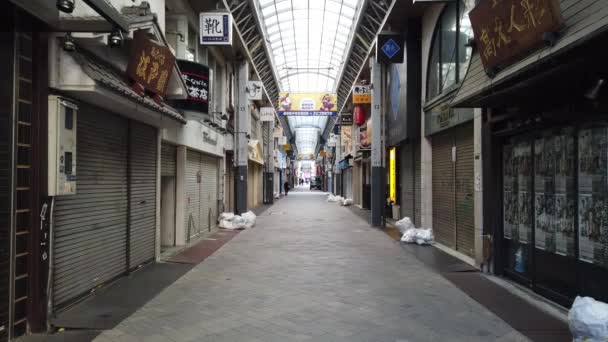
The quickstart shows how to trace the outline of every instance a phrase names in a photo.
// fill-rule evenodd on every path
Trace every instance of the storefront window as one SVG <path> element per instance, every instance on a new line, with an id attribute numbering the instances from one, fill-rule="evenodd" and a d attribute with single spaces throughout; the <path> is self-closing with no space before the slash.
<path id="1" fill-rule="evenodd" d="M 466 73 L 472 53 L 471 48 L 465 46 L 470 38 L 474 35 L 468 15 L 469 11 L 474 5 L 474 0 L 461 0 L 457 2 L 450 2 L 443 11 L 437 25 L 431 49 L 431 55 L 429 63 L 427 95 L 429 99 L 433 98 L 454 86 L 461 81 Z"/>

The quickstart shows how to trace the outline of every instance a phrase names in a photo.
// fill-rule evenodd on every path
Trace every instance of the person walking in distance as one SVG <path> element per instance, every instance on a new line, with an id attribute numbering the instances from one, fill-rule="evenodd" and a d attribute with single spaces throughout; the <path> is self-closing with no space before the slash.
<path id="1" fill-rule="evenodd" d="M 288 195 L 289 187 L 290 189 L 289 182 L 286 181 L 283 186 L 284 188 L 285 195 L 286 197 Z"/>

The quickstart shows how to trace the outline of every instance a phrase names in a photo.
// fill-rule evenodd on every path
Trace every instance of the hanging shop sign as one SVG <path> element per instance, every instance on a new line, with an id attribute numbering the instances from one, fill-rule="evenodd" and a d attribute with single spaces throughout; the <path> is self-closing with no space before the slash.
<path id="1" fill-rule="evenodd" d="M 392 204 L 397 202 L 397 194 L 396 163 L 396 147 L 392 147 L 389 151 L 389 198 Z"/>
<path id="2" fill-rule="evenodd" d="M 260 110 L 260 120 L 263 122 L 273 122 L 275 117 L 274 114 L 275 112 L 273 107 L 261 107 Z"/>
<path id="3" fill-rule="evenodd" d="M 371 87 L 368 85 L 355 85 L 352 90 L 353 98 L 353 104 L 371 104 Z"/>
<path id="4" fill-rule="evenodd" d="M 353 123 L 353 114 L 351 113 L 342 113 L 340 116 L 340 125 L 352 125 Z"/>
<path id="5" fill-rule="evenodd" d="M 180 69 L 181 75 L 188 89 L 188 96 L 186 100 L 176 100 L 176 107 L 183 109 L 196 111 L 204 113 L 208 113 L 209 107 L 210 90 L 209 77 L 209 69 L 207 66 L 194 62 L 183 60 L 178 60 L 177 63 Z"/>
<path id="6" fill-rule="evenodd" d="M 278 112 L 279 116 L 337 116 L 337 97 L 335 94 L 323 93 L 281 93 L 279 101 L 279 110 Z"/>
<path id="7" fill-rule="evenodd" d="M 337 139 L 335 134 L 334 133 L 330 133 L 329 140 L 328 138 L 327 145 L 329 147 L 335 147 L 336 145 Z"/>
<path id="8" fill-rule="evenodd" d="M 343 126 L 341 129 L 340 137 L 341 149 L 342 153 L 346 154 L 351 153 L 352 149 L 352 143 L 353 139 L 352 134 L 353 129 L 352 126 Z"/>
<path id="9" fill-rule="evenodd" d="M 145 31 L 139 30 L 134 32 L 134 36 L 131 54 L 127 69 L 127 74 L 129 78 L 135 82 L 135 90 L 142 94 L 147 91 L 163 98 L 166 93 L 170 78 L 175 62 L 175 58 L 168 47 L 162 45 L 149 39 Z"/>
<path id="10" fill-rule="evenodd" d="M 232 29 L 231 16 L 229 12 L 203 12 L 199 14 L 200 34 L 200 41 L 201 45 L 232 45 Z"/>
<path id="11" fill-rule="evenodd" d="M 282 136 L 278 138 L 278 144 L 282 146 L 285 145 L 287 145 L 287 138 L 284 136 Z"/>
<path id="12" fill-rule="evenodd" d="M 249 100 L 262 100 L 263 94 L 263 85 L 262 81 L 248 81 L 247 89 L 248 97 Z"/>
<path id="13" fill-rule="evenodd" d="M 543 44 L 544 40 L 553 36 L 553 33 L 558 31 L 564 23 L 561 16 L 559 0 L 502 0 L 500 1 L 481 1 L 469 14 L 475 38 L 475 42 L 480 52 L 481 59 L 485 69 L 490 74 L 495 74 L 498 68 L 509 64 L 515 61 L 517 57 L 528 53 L 534 48 Z"/>
<path id="14" fill-rule="evenodd" d="M 282 137 L 283 135 L 283 130 L 282 126 L 279 125 L 275 127 L 273 133 L 273 137 L 278 138 Z"/>
<path id="15" fill-rule="evenodd" d="M 360 127 L 358 127 L 359 150 L 371 150 L 372 140 L 372 122 L 370 118 L 366 123 L 366 124 Z"/>
<path id="16" fill-rule="evenodd" d="M 376 60 L 380 63 L 388 64 L 395 63 L 403 63 L 404 59 L 404 39 L 402 35 L 396 34 L 380 34 L 377 36 L 376 51 Z"/>

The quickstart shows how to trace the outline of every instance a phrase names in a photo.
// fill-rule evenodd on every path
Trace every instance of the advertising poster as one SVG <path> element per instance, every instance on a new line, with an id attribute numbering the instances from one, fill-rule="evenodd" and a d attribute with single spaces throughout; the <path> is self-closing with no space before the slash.
<path id="1" fill-rule="evenodd" d="M 342 153 L 345 154 L 351 153 L 352 149 L 352 126 L 342 126 L 341 131 L 341 139 Z"/>
<path id="2" fill-rule="evenodd" d="M 575 235 L 576 214 L 575 177 L 576 171 L 575 148 L 574 130 L 571 128 L 564 128 L 553 138 L 553 145 L 555 153 L 555 178 L 554 182 L 555 190 L 555 253 L 566 256 L 575 256 Z"/>
<path id="3" fill-rule="evenodd" d="M 579 259 L 583 261 L 606 266 L 606 260 L 604 248 L 608 239 L 607 231 L 606 198 L 606 178 L 608 171 L 608 156 L 606 128 L 604 127 L 579 130 L 579 188 L 578 211 L 579 229 L 578 233 L 579 243 Z"/>
<path id="4" fill-rule="evenodd" d="M 514 174 L 518 185 L 513 189 L 517 191 L 518 231 L 518 238 L 520 243 L 527 243 L 531 241 L 532 225 L 532 216 L 533 202 L 531 185 L 532 175 L 532 147 L 530 142 L 525 141 L 517 143 L 513 150 L 513 164 Z"/>
<path id="5" fill-rule="evenodd" d="M 503 148 L 503 236 L 507 239 L 512 239 L 513 235 L 513 230 L 516 224 L 515 219 L 515 209 L 513 205 L 513 199 L 514 197 L 512 192 L 513 188 L 513 145 L 505 145 Z"/>
<path id="6" fill-rule="evenodd" d="M 532 211 L 532 197 L 530 192 L 524 191 L 520 191 L 518 194 L 518 216 L 519 221 L 518 230 L 518 234 L 519 242 L 526 244 L 530 242 L 531 235 Z"/>
<path id="7" fill-rule="evenodd" d="M 278 105 L 279 105 L 278 116 L 337 116 L 337 97 L 335 94 L 325 93 L 281 93 Z"/>

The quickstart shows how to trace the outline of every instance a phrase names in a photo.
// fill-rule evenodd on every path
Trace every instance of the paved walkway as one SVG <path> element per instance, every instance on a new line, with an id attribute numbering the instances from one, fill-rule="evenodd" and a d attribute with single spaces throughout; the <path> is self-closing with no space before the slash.
<path id="1" fill-rule="evenodd" d="M 523 336 L 440 276 L 403 251 L 399 246 L 381 231 L 373 229 L 347 209 L 326 201 L 321 193 L 296 190 L 260 215 L 255 228 L 243 231 L 217 252 L 189 272 L 113 330 L 103 332 L 95 341 L 144 341 L 148 342 L 183 341 L 239 342 L 336 341 L 350 342 L 367 341 L 527 341 Z"/>

